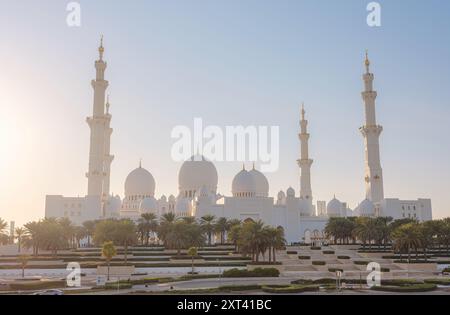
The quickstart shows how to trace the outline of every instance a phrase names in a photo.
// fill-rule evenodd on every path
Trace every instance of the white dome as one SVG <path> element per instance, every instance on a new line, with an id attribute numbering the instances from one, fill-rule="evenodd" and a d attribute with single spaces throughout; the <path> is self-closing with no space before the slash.
<path id="1" fill-rule="evenodd" d="M 149 213 L 149 212 L 153 213 L 157 213 L 158 211 L 158 205 L 157 200 L 153 197 L 148 197 L 141 201 L 139 209 L 140 208 L 141 213 Z"/>
<path id="2" fill-rule="evenodd" d="M 267 179 L 265 175 L 259 171 L 254 168 L 249 173 L 254 179 L 256 191 L 256 195 L 260 197 L 267 197 L 269 193 L 269 184 Z"/>
<path id="3" fill-rule="evenodd" d="M 217 192 L 218 176 L 216 168 L 212 162 L 208 161 L 202 156 L 193 156 L 189 160 L 184 162 L 179 172 L 179 186 L 180 194 L 185 195 L 185 197 L 194 197 L 196 191 L 198 191 L 201 187 L 206 186 L 209 191 L 213 193 Z"/>
<path id="4" fill-rule="evenodd" d="M 176 201 L 176 199 L 174 195 L 170 195 L 168 201 L 170 203 L 175 203 Z"/>
<path id="5" fill-rule="evenodd" d="M 295 190 L 291 187 L 290 186 L 287 190 L 287 196 L 290 197 L 295 197 Z"/>
<path id="6" fill-rule="evenodd" d="M 236 175 L 233 180 L 232 185 L 232 192 L 233 196 L 240 197 L 250 197 L 255 195 L 256 191 L 256 183 L 254 178 L 249 172 L 244 169 Z"/>
<path id="7" fill-rule="evenodd" d="M 153 197 L 155 192 L 155 181 L 151 173 L 145 169 L 140 167 L 131 172 L 127 177 L 125 183 L 125 197 L 136 196 L 148 196 Z"/>
<path id="8" fill-rule="evenodd" d="M 365 200 L 361 202 L 361 204 L 357 207 L 357 211 L 359 216 L 370 217 L 375 215 L 375 207 L 372 201 L 365 199 Z"/>
<path id="9" fill-rule="evenodd" d="M 327 206 L 327 212 L 328 216 L 335 217 L 340 217 L 341 215 L 341 211 L 343 207 L 342 203 L 337 199 L 336 198 L 332 198 L 334 199 L 330 201 Z"/>

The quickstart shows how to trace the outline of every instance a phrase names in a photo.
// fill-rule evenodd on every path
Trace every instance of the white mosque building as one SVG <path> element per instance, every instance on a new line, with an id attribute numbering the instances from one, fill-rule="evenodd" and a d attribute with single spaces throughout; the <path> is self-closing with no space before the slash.
<path id="1" fill-rule="evenodd" d="M 128 218 L 136 220 L 144 213 L 152 212 L 159 216 L 171 212 L 180 217 L 192 216 L 198 218 L 208 214 L 229 219 L 250 220 L 260 220 L 275 227 L 283 227 L 288 243 L 301 242 L 310 242 L 314 238 L 321 238 L 326 224 L 330 217 L 365 216 L 370 217 L 389 216 L 395 219 L 410 218 L 425 221 L 432 219 L 431 199 L 405 200 L 384 198 L 383 177 L 380 159 L 379 137 L 383 129 L 376 123 L 375 102 L 378 93 L 373 90 L 374 75 L 370 71 L 370 64 L 367 54 L 365 62 L 366 71 L 363 77 L 365 89 L 362 95 L 365 106 L 365 125 L 359 129 L 364 136 L 365 152 L 365 174 L 366 196 L 356 209 L 350 210 L 346 203 L 334 198 L 330 202 L 318 201 L 317 206 L 313 205 L 313 196 L 311 186 L 311 167 L 313 160 L 309 158 L 308 143 L 310 136 L 307 130 L 308 124 L 303 107 L 301 114 L 299 139 L 301 144 L 301 155 L 297 162 L 301 171 L 299 196 L 293 188 L 279 192 L 276 198 L 269 196 L 269 183 L 264 174 L 253 168 L 249 170 L 243 168 L 234 178 L 231 186 L 232 196 L 223 196 L 217 193 L 218 173 L 213 163 L 198 155 L 183 163 L 179 172 L 178 183 L 178 195 L 155 197 L 156 182 L 152 174 L 141 166 L 131 172 L 125 180 L 124 199 L 111 195 L 109 190 L 111 165 L 114 158 L 110 153 L 110 140 L 112 132 L 110 125 L 112 116 L 109 112 L 109 102 L 106 98 L 108 83 L 105 79 L 107 64 L 103 59 L 104 51 L 102 42 L 99 48 L 99 60 L 95 61 L 96 79 L 91 82 L 94 92 L 93 115 L 87 119 L 91 131 L 88 178 L 88 194 L 84 197 L 69 197 L 50 195 L 46 197 L 45 217 L 66 218 L 77 224 L 90 220 L 110 218 Z"/>

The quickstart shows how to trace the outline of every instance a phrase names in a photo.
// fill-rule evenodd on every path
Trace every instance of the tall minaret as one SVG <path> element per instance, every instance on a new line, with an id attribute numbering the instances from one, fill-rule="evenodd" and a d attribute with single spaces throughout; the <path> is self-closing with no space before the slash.
<path id="1" fill-rule="evenodd" d="M 106 200 L 108 198 L 110 190 L 110 178 L 111 164 L 114 159 L 114 156 L 110 154 L 110 141 L 113 130 L 110 126 L 111 119 L 112 117 L 109 111 L 110 108 L 109 97 L 108 95 L 106 105 L 106 116 L 105 114 L 106 121 L 105 130 L 104 161 L 104 173 L 105 175 L 103 183 L 103 200 Z"/>
<path id="2" fill-rule="evenodd" d="M 365 62 L 366 72 L 363 76 L 365 86 L 365 90 L 362 95 L 365 105 L 365 117 L 366 121 L 364 126 L 360 128 L 360 130 L 364 137 L 365 149 L 365 165 L 366 197 L 374 203 L 380 203 L 384 198 L 383 177 L 380 159 L 379 138 L 380 135 L 383 130 L 382 126 L 376 124 L 375 101 L 377 96 L 377 92 L 373 90 L 373 85 L 374 75 L 370 71 L 370 63 L 367 51 Z"/>
<path id="3" fill-rule="evenodd" d="M 96 75 L 96 79 L 91 82 L 94 91 L 93 112 L 93 116 L 86 119 L 91 131 L 90 140 L 89 170 L 86 175 L 88 179 L 88 196 L 100 196 L 103 198 L 104 193 L 109 194 L 109 191 L 103 191 L 105 178 L 109 179 L 109 175 L 105 171 L 105 161 L 109 156 L 109 136 L 106 141 L 106 135 L 111 133 L 109 125 L 111 118 L 110 114 L 105 114 L 105 94 L 109 83 L 104 79 L 104 75 L 107 65 L 103 60 L 104 49 L 103 44 L 103 37 L 102 37 L 99 49 L 99 60 L 95 61 Z M 107 146 L 108 151 L 105 150 Z"/>
<path id="4" fill-rule="evenodd" d="M 301 156 L 299 160 L 298 159 L 298 164 L 301 169 L 301 183 L 300 198 L 309 202 L 312 208 L 312 201 L 311 176 L 311 172 L 310 172 L 313 161 L 312 159 L 309 159 L 309 152 L 308 143 L 310 135 L 307 131 L 308 122 L 305 118 L 305 112 L 304 105 L 302 105 L 300 127 L 301 125 L 301 131 L 299 135 L 299 138 L 301 142 Z"/>

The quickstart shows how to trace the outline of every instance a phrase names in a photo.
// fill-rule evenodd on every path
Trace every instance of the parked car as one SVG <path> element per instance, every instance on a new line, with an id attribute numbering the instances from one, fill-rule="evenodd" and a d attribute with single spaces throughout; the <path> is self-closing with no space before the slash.
<path id="1" fill-rule="evenodd" d="M 33 293 L 32 295 L 64 295 L 64 292 L 60 290 L 56 289 L 48 289 L 50 290 L 46 290 Z"/>

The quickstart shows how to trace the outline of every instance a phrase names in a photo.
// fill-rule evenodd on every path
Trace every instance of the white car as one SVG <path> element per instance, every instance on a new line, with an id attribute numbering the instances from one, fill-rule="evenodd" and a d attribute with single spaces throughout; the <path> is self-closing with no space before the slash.
<path id="1" fill-rule="evenodd" d="M 60 290 L 56 289 L 48 289 L 50 290 L 46 290 L 33 293 L 32 295 L 64 295 L 64 292 Z"/>

